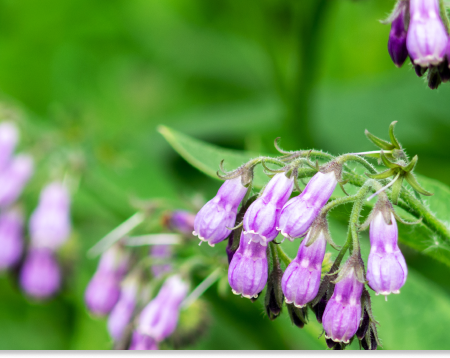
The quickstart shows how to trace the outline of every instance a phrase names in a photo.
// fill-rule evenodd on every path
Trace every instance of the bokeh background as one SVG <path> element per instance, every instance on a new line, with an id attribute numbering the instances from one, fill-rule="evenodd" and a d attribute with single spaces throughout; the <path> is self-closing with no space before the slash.
<path id="1" fill-rule="evenodd" d="M 87 259 L 85 253 L 102 236 L 134 213 L 128 199 L 164 197 L 183 203 L 197 192 L 206 199 L 213 196 L 219 184 L 185 163 L 155 130 L 161 123 L 208 142 L 231 148 L 273 153 L 272 140 L 280 135 L 284 149 L 319 148 L 335 154 L 376 149 L 363 136 L 366 128 L 376 135 L 386 137 L 389 123 L 398 119 L 397 135 L 409 154 L 419 154 L 417 172 L 450 184 L 450 85 L 443 84 L 436 92 L 429 90 L 423 80 L 418 78 L 408 63 L 398 70 L 390 60 L 387 50 L 389 27 L 380 23 L 394 5 L 394 0 L 188 0 L 88 0 L 0 0 L 0 86 L 2 106 L 13 107 L 22 121 L 22 150 L 28 151 L 44 142 L 58 150 L 82 153 L 85 166 L 73 205 L 74 234 L 65 254 L 72 268 L 61 295 L 47 303 L 36 303 L 24 297 L 17 286 L 14 273 L 3 274 L 0 279 L 0 349 L 111 349 L 104 319 L 91 318 L 83 303 L 84 290 L 95 269 L 96 261 Z M 317 325 L 304 331 L 292 326 L 286 314 L 273 323 L 264 316 L 261 302 L 251 303 L 230 294 L 223 298 L 212 288 L 206 295 L 210 309 L 210 327 L 199 340 L 188 346 L 194 349 L 319 349 L 325 346 Z M 426 314 L 433 328 L 433 311 L 426 297 L 409 311 L 406 325 L 404 312 L 396 317 L 382 316 L 383 307 L 402 304 L 402 300 L 417 299 L 407 293 L 432 288 L 437 304 L 450 311 L 450 269 L 422 254 L 403 248 L 410 270 L 424 286 L 406 286 L 403 295 L 376 301 L 376 308 L 383 319 L 381 336 L 391 349 L 449 348 L 421 323 L 420 318 Z M 42 170 L 25 194 L 28 211 L 36 205 L 39 188 L 48 179 Z M 441 330 L 448 326 L 441 322 L 434 328 Z"/>

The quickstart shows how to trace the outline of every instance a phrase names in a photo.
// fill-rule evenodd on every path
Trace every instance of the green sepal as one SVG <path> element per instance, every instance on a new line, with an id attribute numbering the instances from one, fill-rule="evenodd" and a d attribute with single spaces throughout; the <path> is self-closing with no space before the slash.
<path id="1" fill-rule="evenodd" d="M 408 164 L 409 165 L 405 166 L 403 170 L 406 172 L 412 172 L 416 165 L 418 160 L 418 156 L 416 154 Z"/>
<path id="2" fill-rule="evenodd" d="M 390 177 L 394 175 L 395 175 L 395 170 L 391 169 L 389 169 L 381 173 L 375 174 L 366 173 L 365 175 L 369 177 L 369 178 L 376 179 L 385 179 Z"/>
<path id="3" fill-rule="evenodd" d="M 405 178 L 409 185 L 416 191 L 422 195 L 429 196 L 435 195 L 434 194 L 427 191 L 423 188 L 420 185 L 417 181 L 415 177 L 412 173 L 406 173 L 405 176 Z"/>
<path id="4" fill-rule="evenodd" d="M 373 143 L 380 148 L 386 150 L 391 150 L 395 148 L 393 144 L 386 141 L 377 137 L 372 134 L 366 129 L 365 132 L 366 137 Z"/>
<path id="5" fill-rule="evenodd" d="M 399 196 L 402 188 L 403 177 L 401 176 L 398 177 L 398 178 L 392 186 L 392 188 L 391 199 L 393 204 L 397 205 Z"/>
<path id="6" fill-rule="evenodd" d="M 394 121 L 390 124 L 389 129 L 389 134 L 393 147 L 397 149 L 401 149 L 401 145 L 400 144 L 396 138 L 394 134 L 394 128 L 397 122 L 398 121 Z"/>
<path id="7" fill-rule="evenodd" d="M 399 167 L 399 165 L 391 162 L 392 161 L 389 161 L 383 151 L 381 151 L 380 156 L 385 166 L 391 169 L 394 169 Z"/>

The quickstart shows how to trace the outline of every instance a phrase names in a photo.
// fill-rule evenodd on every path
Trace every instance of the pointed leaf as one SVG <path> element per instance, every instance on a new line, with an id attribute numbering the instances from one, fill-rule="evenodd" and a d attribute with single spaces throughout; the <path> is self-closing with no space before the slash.
<path id="1" fill-rule="evenodd" d="M 406 172 L 412 172 L 416 165 L 418 160 L 418 156 L 416 154 L 413 158 L 403 170 Z"/>
<path id="2" fill-rule="evenodd" d="M 398 165 L 389 161 L 383 151 L 381 151 L 380 156 L 385 166 L 389 168 L 394 169 L 399 167 Z"/>
<path id="3" fill-rule="evenodd" d="M 396 138 L 394 134 L 394 128 L 397 122 L 398 121 L 394 121 L 390 124 L 389 129 L 389 135 L 393 146 L 398 149 L 401 149 L 401 145 L 400 144 Z"/>
<path id="4" fill-rule="evenodd" d="M 420 185 L 412 173 L 408 173 L 404 176 L 409 185 L 410 184 L 413 189 L 419 193 L 426 196 L 430 196 L 434 195 L 434 194 L 427 191 L 423 188 Z"/>
<path id="5" fill-rule="evenodd" d="M 374 174 L 366 173 L 364 174 L 370 178 L 375 179 L 385 179 L 390 177 L 394 175 L 395 175 L 395 171 L 393 169 L 389 169 L 381 173 L 377 174 Z"/>
<path id="6" fill-rule="evenodd" d="M 393 204 L 397 204 L 398 203 L 398 199 L 402 188 L 403 178 L 401 175 L 395 182 L 392 186 L 392 190 L 391 199 Z"/>
<path id="7" fill-rule="evenodd" d="M 370 141 L 380 148 L 386 150 L 391 150 L 395 148 L 392 144 L 384 140 L 377 137 L 372 134 L 367 130 L 365 130 L 365 134 Z"/>

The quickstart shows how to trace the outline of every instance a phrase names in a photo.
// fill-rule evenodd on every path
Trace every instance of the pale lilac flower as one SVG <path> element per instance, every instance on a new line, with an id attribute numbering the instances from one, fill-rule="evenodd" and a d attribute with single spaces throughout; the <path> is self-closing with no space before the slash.
<path id="1" fill-rule="evenodd" d="M 290 200 L 286 204 L 282 209 L 277 229 L 284 236 L 291 240 L 305 235 L 307 231 L 319 213 L 322 208 L 327 202 L 331 196 L 337 184 L 336 174 L 332 171 L 325 174 L 318 172 L 308 183 L 306 187 L 300 195 Z"/>
<path id="2" fill-rule="evenodd" d="M 163 259 L 168 262 L 172 254 L 172 249 L 171 245 L 153 245 L 150 250 L 150 257 L 157 259 Z M 169 262 L 164 264 L 152 264 L 151 269 L 154 277 L 160 277 L 166 273 L 170 272 L 172 270 L 172 266 Z"/>
<path id="3" fill-rule="evenodd" d="M 20 260 L 23 250 L 23 222 L 24 220 L 22 211 L 17 209 L 11 209 L 0 214 L 0 270 L 11 268 Z"/>
<path id="4" fill-rule="evenodd" d="M 295 306 L 300 308 L 304 306 L 315 298 L 318 292 L 320 284 L 322 263 L 324 258 L 326 246 L 326 239 L 322 229 L 314 243 L 307 247 L 306 245 L 311 237 L 311 229 L 308 234 L 301 244 L 296 257 L 288 266 L 282 277 L 282 289 L 285 296 L 286 303 L 294 303 Z"/>
<path id="5" fill-rule="evenodd" d="M 367 270 L 367 277 L 369 285 L 377 294 L 388 295 L 392 293 L 399 293 L 400 288 L 404 285 L 407 277 L 407 268 L 405 260 L 398 246 L 398 229 L 394 215 L 391 212 L 391 225 L 387 224 L 381 212 L 377 212 L 370 224 L 370 236 L 371 248 L 368 261 Z"/>
<path id="6" fill-rule="evenodd" d="M 44 248 L 33 248 L 32 246 L 28 253 L 21 269 L 20 276 L 20 283 L 23 290 L 30 296 L 37 299 L 43 299 L 51 297 L 53 295 L 59 290 L 61 282 L 61 275 L 59 266 L 53 252 Z"/>
<path id="7" fill-rule="evenodd" d="M 70 217 L 70 198 L 69 193 L 65 186 L 58 182 L 53 182 L 45 187 L 42 191 L 40 197 L 39 204 L 31 216 L 29 225 L 30 229 L 31 242 L 37 247 L 46 247 L 55 250 L 61 246 L 68 238 L 71 230 Z"/>
<path id="8" fill-rule="evenodd" d="M 251 238 L 254 234 L 247 234 L 242 232 L 240 241 L 240 245 L 238 249 L 235 253 L 231 261 L 228 271 L 228 280 L 234 294 L 249 298 L 258 297 L 258 295 L 263 289 L 267 283 L 268 273 L 267 247 L 260 244 Z"/>
<path id="9" fill-rule="evenodd" d="M 165 281 L 158 294 L 143 310 L 139 317 L 138 330 L 140 334 L 143 334 L 151 337 L 158 342 L 163 340 L 172 334 L 175 329 L 178 322 L 180 306 L 181 303 L 186 296 L 188 290 L 188 286 L 179 276 L 175 275 L 170 277 Z"/>
<path id="10" fill-rule="evenodd" d="M 322 319 L 323 327 L 325 331 L 325 337 L 337 342 L 341 342 L 348 343 L 350 339 L 354 336 L 359 326 L 361 317 L 361 296 L 364 285 L 358 281 L 354 268 L 350 268 L 342 278 L 341 280 L 336 283 L 333 294 L 328 302 Z"/>
<path id="11" fill-rule="evenodd" d="M 419 65 L 423 67 L 427 67 L 431 65 L 437 65 L 443 61 L 448 40 L 448 35 L 440 16 L 439 0 L 410 0 L 409 6 L 410 12 L 410 21 L 407 36 L 407 46 L 408 52 L 415 65 Z"/>
<path id="12" fill-rule="evenodd" d="M 406 46 L 406 42 L 407 32 L 405 26 L 406 2 L 402 2 L 399 10 L 397 15 L 392 22 L 391 26 L 391 30 L 389 35 L 388 46 L 388 50 L 392 60 L 397 67 L 401 67 L 405 61 L 408 56 L 408 51 Z"/>
<path id="13" fill-rule="evenodd" d="M 139 333 L 138 331 L 134 331 L 132 335 L 131 343 L 129 349 L 130 350 L 158 350 L 158 346 L 156 341 L 154 339 L 147 335 Z"/>
<path id="14" fill-rule="evenodd" d="M 4 170 L 7 166 L 11 160 L 14 152 L 14 150 L 18 141 L 19 135 L 18 130 L 15 124 L 11 122 L 4 122 L 0 124 L 0 171 Z"/>
<path id="15" fill-rule="evenodd" d="M 261 196 L 251 204 L 245 214 L 243 224 L 245 234 L 255 234 L 248 237 L 262 245 L 266 246 L 268 242 L 273 240 L 278 234 L 276 226 L 283 206 L 288 200 L 293 190 L 294 182 L 294 177 L 288 178 L 285 173 L 278 173 L 270 180 Z"/>
<path id="16" fill-rule="evenodd" d="M 168 215 L 166 218 L 166 225 L 172 230 L 178 231 L 187 236 L 192 236 L 192 232 L 194 231 L 194 224 L 196 215 L 186 211 L 180 210 L 176 210 Z"/>
<path id="17" fill-rule="evenodd" d="M 26 184 L 30 178 L 33 172 L 33 161 L 31 157 L 26 155 L 16 155 L 0 173 L 0 207 L 5 208 L 12 204 L 17 200 Z"/>
<path id="18" fill-rule="evenodd" d="M 241 176 L 233 179 L 225 181 L 220 188 L 216 196 L 207 203 L 202 208 L 195 217 L 193 235 L 198 236 L 200 240 L 207 242 L 211 247 L 227 238 L 231 231 L 229 228 L 234 227 L 237 213 L 238 206 L 244 197 L 247 191 L 246 187 L 241 184 Z"/>

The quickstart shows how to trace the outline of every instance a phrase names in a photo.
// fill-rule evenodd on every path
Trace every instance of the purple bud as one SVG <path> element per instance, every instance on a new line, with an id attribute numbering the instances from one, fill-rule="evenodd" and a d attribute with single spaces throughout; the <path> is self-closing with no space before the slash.
<path id="1" fill-rule="evenodd" d="M 299 247 L 298 253 L 295 259 L 291 261 L 283 275 L 282 280 L 282 289 L 285 296 L 286 303 L 293 303 L 297 307 L 303 307 L 315 298 L 319 290 L 321 277 L 321 270 L 326 248 L 326 239 L 322 229 L 314 242 L 308 248 L 306 245 L 310 238 L 312 230 L 310 230 L 308 234 Z"/>
<path id="2" fill-rule="evenodd" d="M 155 340 L 149 336 L 147 335 L 142 334 L 137 331 L 133 331 L 132 338 L 129 350 L 158 350 L 158 346 Z"/>
<path id="3" fill-rule="evenodd" d="M 26 155 L 16 155 L 7 166 L 0 174 L 0 207 L 7 207 L 16 201 L 32 174 L 33 170 L 33 162 L 32 158 Z"/>
<path id="4" fill-rule="evenodd" d="M 191 236 L 194 229 L 195 215 L 186 211 L 178 210 L 173 212 L 164 218 L 166 226 L 168 226 L 171 230 L 178 231 L 187 236 Z"/>
<path id="5" fill-rule="evenodd" d="M 165 282 L 161 288 L 157 296 L 144 308 L 139 317 L 138 329 L 139 333 L 147 335 L 153 338 L 158 342 L 163 340 L 172 334 L 175 329 L 178 322 L 180 306 L 181 303 L 186 296 L 188 289 L 187 284 L 181 280 L 180 276 L 170 276 Z"/>
<path id="6" fill-rule="evenodd" d="M 303 236 L 307 231 L 315 219 L 322 208 L 327 202 L 331 196 L 337 184 L 336 174 L 332 171 L 325 174 L 318 172 L 308 183 L 306 187 L 300 195 L 290 200 L 284 206 L 281 213 L 277 229 L 281 232 L 281 234 L 291 240 Z"/>
<path id="7" fill-rule="evenodd" d="M 158 259 L 169 259 L 172 255 L 172 249 L 171 245 L 153 245 L 150 250 L 150 257 Z M 160 277 L 166 273 L 170 272 L 172 269 L 172 265 L 168 264 L 155 264 L 151 266 L 152 272 L 155 277 Z"/>
<path id="8" fill-rule="evenodd" d="M 193 235 L 198 236 L 200 240 L 208 242 L 211 247 L 227 238 L 231 231 L 227 228 L 234 228 L 238 207 L 247 192 L 247 188 L 242 185 L 240 176 L 231 180 L 224 181 L 217 194 L 214 198 L 204 205 L 202 209 L 198 213 L 195 218 Z"/>
<path id="9" fill-rule="evenodd" d="M 38 206 L 31 216 L 30 221 L 30 234 L 33 245 L 37 247 L 45 247 L 54 250 L 60 247 L 69 237 L 71 228 L 70 219 L 70 200 L 69 193 L 65 187 L 59 182 L 53 182 L 45 187 L 41 193 Z"/>
<path id="10" fill-rule="evenodd" d="M 407 48 L 409 53 L 415 64 L 423 67 L 427 67 L 431 65 L 437 65 L 442 61 L 445 54 L 446 47 L 448 40 L 448 35 L 440 16 L 439 0 L 410 0 L 410 21 L 407 36 Z"/>
<path id="11" fill-rule="evenodd" d="M 30 296 L 39 299 L 45 299 L 55 294 L 59 290 L 61 278 L 60 269 L 52 251 L 44 248 L 34 248 L 32 247 L 28 253 L 20 272 L 20 283 L 24 291 Z"/>
<path id="12" fill-rule="evenodd" d="M 16 145 L 18 141 L 19 135 L 17 127 L 13 123 L 9 122 L 4 122 L 0 124 L 0 171 L 6 168 L 11 159 Z"/>
<path id="13" fill-rule="evenodd" d="M 18 262 L 21 257 L 23 249 L 23 215 L 21 211 L 17 209 L 13 209 L 0 214 L 0 270 L 11 268 Z"/>
<path id="14" fill-rule="evenodd" d="M 395 218 L 391 212 L 391 225 L 387 224 L 381 212 L 378 212 L 370 224 L 370 236 L 371 248 L 368 261 L 367 270 L 367 277 L 369 285 L 377 294 L 388 295 L 391 293 L 399 293 L 400 288 L 404 285 L 407 277 L 407 267 L 403 256 L 397 244 L 398 238 L 398 230 Z"/>
<path id="15" fill-rule="evenodd" d="M 391 30 L 389 36 L 388 46 L 388 50 L 392 60 L 397 67 L 401 67 L 405 61 L 408 56 L 408 50 L 407 52 L 406 42 L 407 32 L 405 28 L 405 22 L 406 2 L 403 2 L 398 14 L 391 24 Z"/>
<path id="16" fill-rule="evenodd" d="M 256 234 L 246 234 L 242 232 L 240 240 L 240 245 L 233 257 L 228 270 L 228 280 L 234 294 L 249 298 L 256 298 L 266 285 L 268 276 L 267 247 L 256 242 L 251 238 Z"/>
<path id="17" fill-rule="evenodd" d="M 123 282 L 120 294 L 120 297 L 117 303 L 112 310 L 108 318 L 108 330 L 111 336 L 115 341 L 119 341 L 122 337 L 128 324 L 130 323 L 136 304 L 136 298 L 139 286 L 139 282 L 137 277 L 131 277 Z"/>
<path id="18" fill-rule="evenodd" d="M 328 303 L 325 310 L 322 321 L 325 332 L 325 337 L 331 339 L 336 342 L 341 342 L 348 343 L 358 329 L 361 317 L 361 303 L 360 301 L 363 288 L 363 284 L 358 280 L 353 266 L 344 275 L 341 280 L 336 283 L 333 294 Z"/>
<path id="19" fill-rule="evenodd" d="M 270 180 L 261 196 L 250 205 L 244 216 L 244 232 L 250 234 L 256 234 L 248 237 L 250 237 L 258 242 L 262 245 L 266 246 L 268 242 L 273 240 L 278 234 L 277 228 L 276 228 L 283 205 L 288 201 L 293 189 L 294 183 L 294 177 L 289 178 L 283 173 L 278 173 Z"/>

